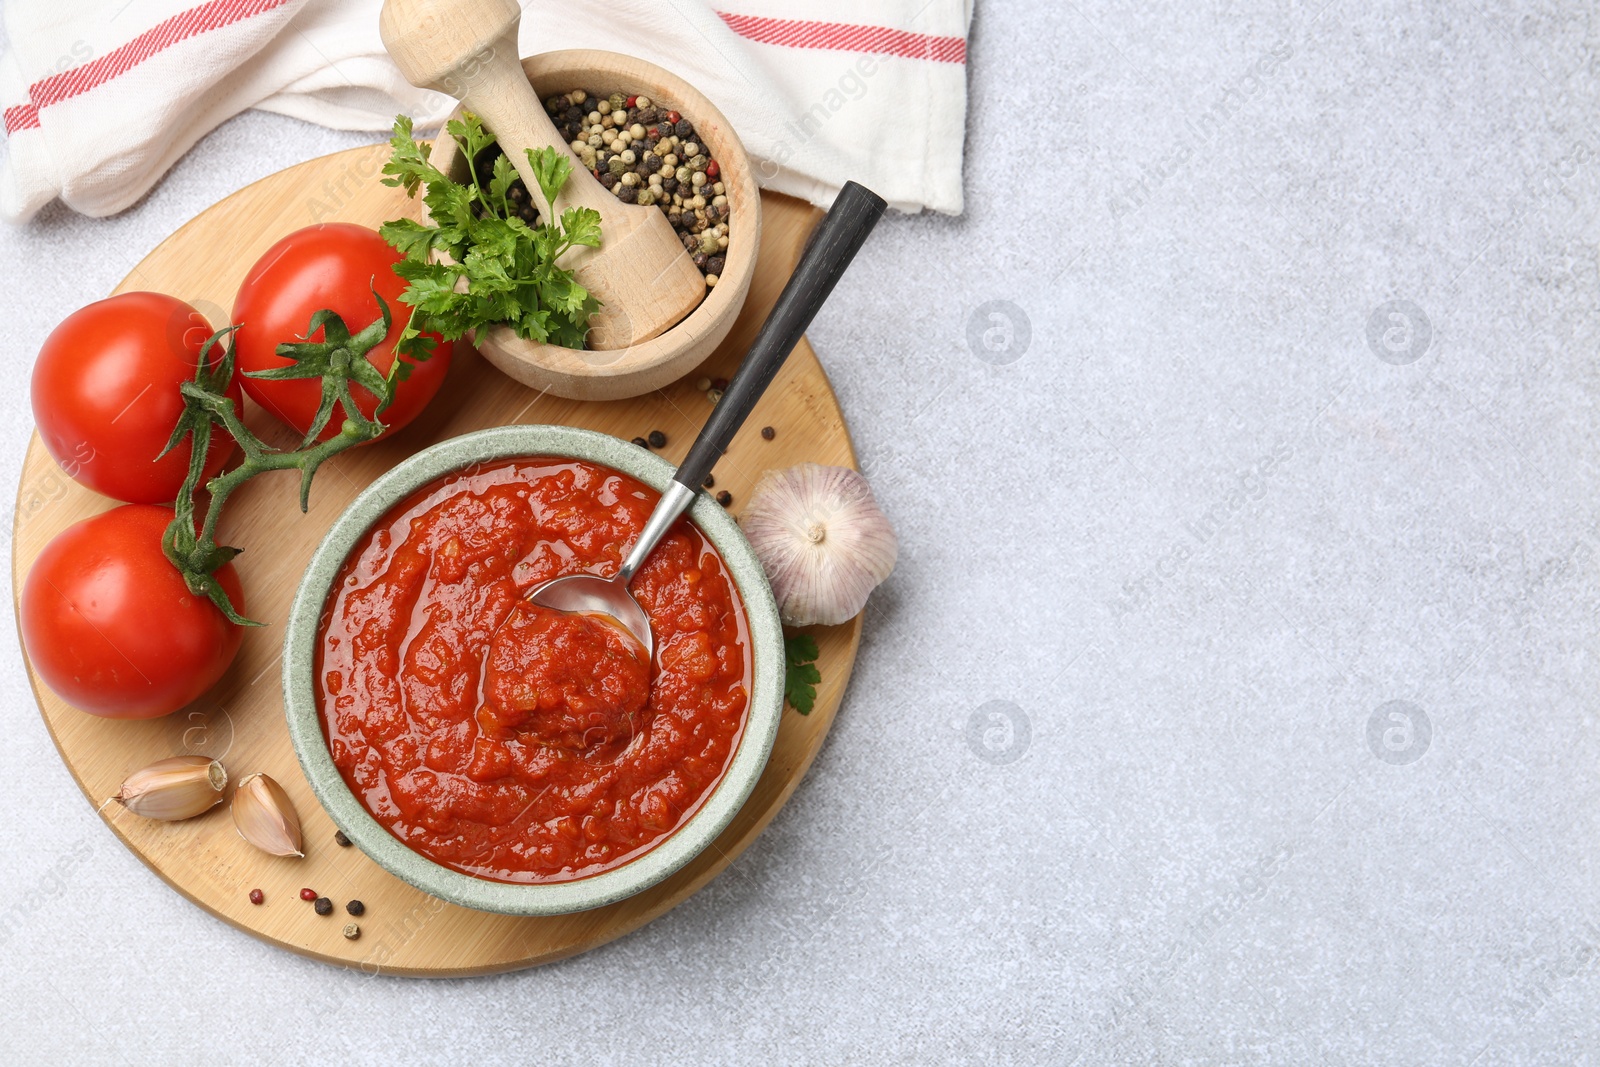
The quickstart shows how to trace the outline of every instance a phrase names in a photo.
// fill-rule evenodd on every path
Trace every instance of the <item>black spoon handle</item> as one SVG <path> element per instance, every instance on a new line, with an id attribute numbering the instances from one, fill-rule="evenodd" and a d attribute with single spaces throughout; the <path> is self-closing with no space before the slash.
<path id="1" fill-rule="evenodd" d="M 692 491 L 698 490 L 817 313 L 885 210 L 885 200 L 856 182 L 847 182 L 814 232 L 801 259 L 731 381 L 676 474 L 674 480 Z"/>

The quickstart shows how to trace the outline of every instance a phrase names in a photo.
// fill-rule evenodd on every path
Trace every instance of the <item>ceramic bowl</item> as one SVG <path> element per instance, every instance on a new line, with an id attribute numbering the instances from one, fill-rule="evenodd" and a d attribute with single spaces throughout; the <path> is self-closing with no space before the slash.
<path id="1" fill-rule="evenodd" d="M 503 325 L 476 332 L 473 345 L 500 370 L 527 386 L 577 400 L 613 400 L 654 391 L 696 369 L 728 334 L 744 303 L 755 268 L 761 228 L 761 202 L 750 160 L 728 120 L 706 97 L 676 75 L 635 57 L 600 50 L 578 49 L 549 52 L 524 59 L 522 65 L 540 99 L 579 88 L 595 93 L 626 92 L 648 95 L 653 102 L 686 116 L 719 166 L 731 210 L 725 270 L 700 304 L 677 325 L 653 339 L 623 349 L 602 351 L 576 350 L 524 340 Z M 467 162 L 449 136 L 439 137 L 432 161 L 458 182 L 468 179 Z"/>
<path id="2" fill-rule="evenodd" d="M 648 888 L 680 869 L 716 838 L 735 816 L 764 770 L 776 735 L 783 705 L 784 647 L 776 606 L 759 561 L 733 519 L 707 495 L 699 495 L 688 514 L 722 555 L 744 604 L 749 623 L 754 676 L 746 722 L 739 745 L 726 772 L 698 812 L 652 850 L 619 867 L 575 881 L 547 884 L 508 884 L 478 878 L 443 866 L 414 852 L 373 819 L 344 782 L 329 753 L 313 682 L 315 651 L 325 606 L 342 565 L 373 523 L 411 493 L 442 476 L 479 462 L 530 456 L 581 458 L 626 473 L 659 491 L 669 485 L 674 469 L 664 459 L 617 438 L 583 429 L 554 426 L 511 426 L 484 430 L 449 439 L 408 458 L 367 487 L 337 519 L 318 547 L 298 588 L 286 630 L 283 673 L 284 704 L 289 731 L 302 768 L 320 802 L 349 839 L 388 872 L 440 900 L 483 911 L 526 916 L 563 914 L 608 905 Z"/>

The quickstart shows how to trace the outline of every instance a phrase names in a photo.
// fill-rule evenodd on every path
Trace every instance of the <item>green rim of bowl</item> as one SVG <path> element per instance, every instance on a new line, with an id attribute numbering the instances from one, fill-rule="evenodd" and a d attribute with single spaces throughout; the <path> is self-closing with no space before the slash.
<path id="1" fill-rule="evenodd" d="M 733 518 L 702 492 L 690 507 L 690 517 L 722 555 L 743 601 L 750 629 L 754 677 L 745 726 L 735 756 L 710 797 L 684 825 L 645 854 L 617 868 L 579 880 L 548 884 L 513 884 L 490 881 L 452 870 L 411 850 L 372 817 L 346 785 L 329 753 L 315 696 L 313 668 L 321 618 L 335 578 L 354 547 L 373 524 L 406 496 L 441 477 L 475 463 L 528 456 L 555 456 L 586 460 L 621 471 L 662 492 L 671 480 L 675 469 L 659 456 L 612 436 L 572 427 L 533 425 L 488 429 L 446 440 L 403 461 L 362 491 L 331 527 L 313 556 L 295 597 L 285 635 L 283 685 L 287 724 L 299 761 L 319 801 L 349 840 L 391 874 L 445 902 L 483 911 L 522 916 L 562 915 L 612 904 L 654 885 L 685 866 L 728 826 L 761 776 L 774 743 L 783 708 L 784 653 L 782 632 L 775 603 L 760 563 Z"/>

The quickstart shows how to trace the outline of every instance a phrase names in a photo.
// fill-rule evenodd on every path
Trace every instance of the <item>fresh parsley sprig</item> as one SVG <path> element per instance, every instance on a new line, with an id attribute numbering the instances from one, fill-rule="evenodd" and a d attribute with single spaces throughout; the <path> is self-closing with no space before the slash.
<path id="1" fill-rule="evenodd" d="M 519 176 L 507 155 L 498 156 L 486 186 L 472 165 L 468 184 L 456 183 L 430 161 L 431 145 L 414 140 L 411 119 L 401 115 L 395 121 L 384 183 L 416 196 L 420 189 L 434 226 L 407 218 L 384 223 L 379 233 L 406 258 L 393 269 L 409 284 L 401 299 L 414 309 L 397 345 L 401 354 L 425 354 L 433 345 L 427 331 L 451 341 L 476 328 L 503 322 L 525 339 L 582 349 L 588 321 L 600 303 L 556 261 L 572 247 L 599 247 L 600 214 L 589 208 L 569 208 L 553 226 L 551 206 L 571 173 L 571 159 L 553 147 L 527 152 L 541 195 L 543 224 L 531 227 L 512 211 L 508 192 Z M 464 111 L 462 119 L 447 123 L 446 130 L 470 164 L 495 139 L 474 114 Z"/>
<path id="2" fill-rule="evenodd" d="M 784 638 L 786 662 L 785 696 L 787 701 L 799 714 L 808 715 L 813 709 L 816 697 L 816 686 L 821 680 L 820 672 L 813 662 L 819 657 L 819 648 L 814 638 L 806 633 Z"/>

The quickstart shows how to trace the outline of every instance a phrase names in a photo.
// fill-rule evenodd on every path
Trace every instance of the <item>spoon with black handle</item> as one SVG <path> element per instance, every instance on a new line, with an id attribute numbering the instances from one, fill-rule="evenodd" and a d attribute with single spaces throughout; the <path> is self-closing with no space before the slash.
<path id="1" fill-rule="evenodd" d="M 632 577 L 665 533 L 687 509 L 704 482 L 884 212 L 886 201 L 856 182 L 847 182 L 814 232 L 798 264 L 737 371 L 616 574 L 609 579 L 580 574 L 558 578 L 538 586 L 527 596 L 530 603 L 562 611 L 599 614 L 620 625 L 641 643 L 647 661 L 654 653 L 649 619 L 627 588 Z"/>

